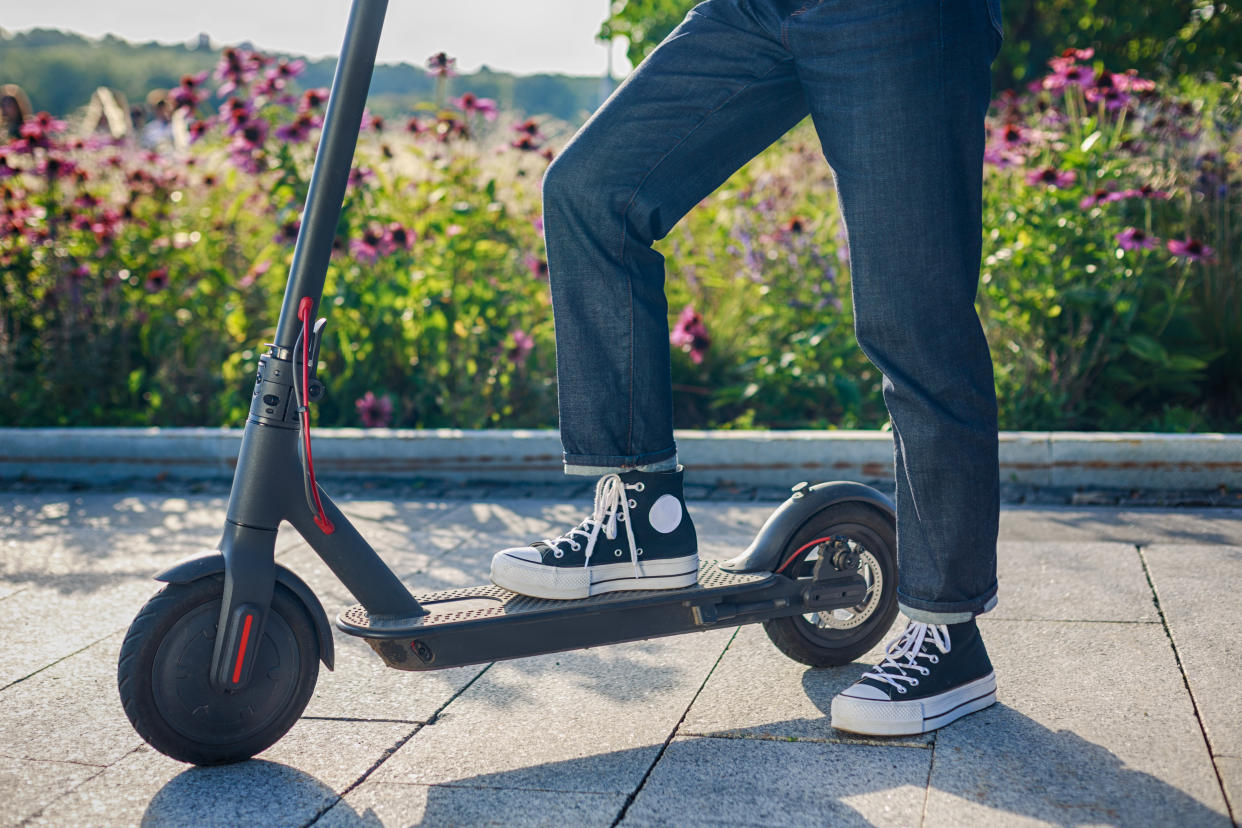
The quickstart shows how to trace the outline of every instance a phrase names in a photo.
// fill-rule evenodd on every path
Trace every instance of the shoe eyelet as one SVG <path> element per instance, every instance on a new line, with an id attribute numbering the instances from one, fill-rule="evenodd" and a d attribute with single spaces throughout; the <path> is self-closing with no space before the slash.
<path id="1" fill-rule="evenodd" d="M 933 664 L 938 664 L 939 660 L 938 656 L 933 655 L 929 657 L 929 661 Z"/>
<path id="2" fill-rule="evenodd" d="M 930 674 L 930 669 L 926 668 L 922 668 L 920 671 L 921 675 L 926 676 Z"/>
<path id="3" fill-rule="evenodd" d="M 621 549 L 616 549 L 613 554 L 617 557 L 621 557 L 623 553 Z"/>
<path id="4" fill-rule="evenodd" d="M 563 557 L 564 556 L 564 552 L 560 549 L 558 547 L 554 553 L 554 557 L 558 558 L 558 559 Z"/>
<path id="5" fill-rule="evenodd" d="M 635 499 L 630 499 L 629 498 L 628 503 L 629 508 L 633 509 L 637 507 L 637 504 Z"/>
<path id="6" fill-rule="evenodd" d="M 917 679 L 911 679 L 911 686 L 918 686 L 919 684 L 919 680 Z"/>
<path id="7" fill-rule="evenodd" d="M 571 546 L 572 551 L 580 551 L 581 549 L 581 545 L 577 543 L 572 543 Z"/>
<path id="8" fill-rule="evenodd" d="M 636 551 L 637 556 L 642 556 L 643 554 L 643 549 L 639 547 Z"/>
<path id="9" fill-rule="evenodd" d="M 635 491 L 641 492 L 645 490 L 645 483 L 640 482 L 635 485 Z"/>
<path id="10" fill-rule="evenodd" d="M 898 687 L 897 689 L 899 694 L 903 694 L 903 695 L 907 693 L 907 689 L 904 687 Z"/>
<path id="11" fill-rule="evenodd" d="M 624 514 L 620 512 L 617 516 L 618 521 L 623 521 L 626 519 Z"/>

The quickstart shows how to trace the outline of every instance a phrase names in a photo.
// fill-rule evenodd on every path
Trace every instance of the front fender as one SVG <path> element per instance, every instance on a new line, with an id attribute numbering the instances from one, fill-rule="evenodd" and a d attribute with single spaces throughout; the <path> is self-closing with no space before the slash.
<path id="1" fill-rule="evenodd" d="M 895 508 L 891 500 L 875 489 L 856 482 L 838 481 L 821 483 L 808 487 L 802 484 L 795 488 L 794 494 L 772 513 L 748 548 L 737 556 L 719 564 L 721 569 L 736 573 L 772 572 L 781 564 L 780 557 L 790 539 L 817 514 L 825 509 L 846 501 L 859 501 L 874 507 L 895 520 Z"/>
<path id="2" fill-rule="evenodd" d="M 302 603 L 312 618 L 322 661 L 329 671 L 334 668 L 334 644 L 331 629 L 325 612 L 318 598 L 306 583 L 292 571 L 276 563 L 276 581 L 290 590 Z M 184 584 L 206 577 L 224 572 L 225 562 L 223 555 L 217 552 L 207 552 L 184 559 L 156 575 L 155 580 L 166 583 Z"/>

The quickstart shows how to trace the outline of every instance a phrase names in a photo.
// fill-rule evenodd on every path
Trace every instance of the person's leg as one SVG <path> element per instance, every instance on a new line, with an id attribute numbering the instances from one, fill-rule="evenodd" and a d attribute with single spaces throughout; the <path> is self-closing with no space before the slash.
<path id="1" fill-rule="evenodd" d="M 812 3 L 791 21 L 788 37 L 827 159 L 834 171 L 849 240 L 856 332 L 861 348 L 884 374 L 883 392 L 892 423 L 895 447 L 899 605 L 918 629 L 898 642 L 913 684 L 874 680 L 860 698 L 923 696 L 911 690 L 925 670 L 914 661 L 925 646 L 934 663 L 959 664 L 962 675 L 945 677 L 956 668 L 944 666 L 921 686 L 964 687 L 958 715 L 989 702 L 982 683 L 992 673 L 972 618 L 995 605 L 998 478 L 996 402 L 990 353 L 974 305 L 980 264 L 983 121 L 990 97 L 990 66 L 1001 41 L 993 0 L 834 0 Z M 957 716 L 919 720 L 917 727 L 930 730 Z"/>
<path id="2" fill-rule="evenodd" d="M 697 537 L 686 510 L 673 436 L 668 318 L 663 257 L 651 247 L 693 206 L 808 113 L 801 86 L 781 36 L 778 3 L 743 0 L 710 0 L 697 6 L 593 116 L 553 162 L 544 179 L 544 227 L 556 330 L 561 435 L 566 472 L 600 476 L 593 514 L 561 536 L 498 552 L 493 559 L 490 578 L 500 587 L 542 598 L 580 598 L 613 590 L 677 588 L 695 584 L 698 572 Z"/>
<path id="3" fill-rule="evenodd" d="M 566 467 L 570 473 L 592 474 L 665 462 L 674 465 L 668 318 L 663 257 L 651 247 L 691 208 L 808 113 L 802 90 L 781 36 L 777 3 L 709 0 L 693 9 L 682 24 L 646 59 L 572 139 L 549 168 L 544 181 L 544 226 L 556 330 L 560 426 Z"/>

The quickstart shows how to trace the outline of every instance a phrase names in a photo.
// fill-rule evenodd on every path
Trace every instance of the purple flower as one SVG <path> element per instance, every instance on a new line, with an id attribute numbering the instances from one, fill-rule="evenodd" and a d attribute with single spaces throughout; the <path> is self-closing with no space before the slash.
<path id="1" fill-rule="evenodd" d="M 1144 249 L 1153 249 L 1159 244 L 1159 239 L 1149 235 L 1140 229 L 1131 227 L 1116 234 L 1115 238 L 1121 248 L 1128 251 Z"/>
<path id="2" fill-rule="evenodd" d="M 1026 182 L 1031 185 L 1042 184 L 1058 189 L 1066 189 L 1076 181 L 1076 173 L 1072 171 L 1066 171 L 1058 170 L 1052 167 L 1046 167 L 1039 170 L 1033 170 L 1026 175 Z"/>
<path id="3" fill-rule="evenodd" d="M 194 75 L 184 75 L 181 79 L 180 84 L 169 95 L 175 109 L 184 109 L 191 113 L 195 111 L 208 94 L 200 88 L 209 74 L 205 71 Z"/>
<path id="4" fill-rule="evenodd" d="M 299 103 L 299 112 L 304 112 L 314 110 L 325 105 L 329 98 L 330 92 L 329 88 L 317 88 L 315 89 L 309 89 L 304 92 Z"/>
<path id="5" fill-rule="evenodd" d="M 373 222 L 367 226 L 360 238 L 351 238 L 349 244 L 351 254 L 363 264 L 375 264 L 381 253 L 381 247 L 384 242 L 384 230 L 377 224 Z"/>
<path id="6" fill-rule="evenodd" d="M 1164 200 L 1170 197 L 1169 192 L 1154 189 L 1150 184 L 1145 184 L 1137 189 L 1126 189 L 1119 194 L 1118 198 L 1148 198 L 1156 200 Z"/>
<path id="7" fill-rule="evenodd" d="M 546 280 L 548 277 L 548 265 L 545 260 L 533 254 L 527 253 L 523 259 L 531 275 L 538 280 Z"/>
<path id="8" fill-rule="evenodd" d="M 506 349 L 506 357 L 514 364 L 520 366 L 524 363 L 532 350 L 534 345 L 533 337 L 520 329 L 514 329 L 511 333 L 512 344 Z"/>
<path id="9" fill-rule="evenodd" d="M 691 360 L 696 364 L 702 364 L 704 354 L 711 343 L 711 338 L 707 331 L 702 318 L 689 304 L 683 310 L 670 334 L 670 343 L 675 346 L 679 346 L 690 355 Z"/>
<path id="10" fill-rule="evenodd" d="M 168 285 L 168 272 L 166 268 L 159 268 L 148 272 L 145 286 L 147 291 L 154 293 L 162 290 Z"/>
<path id="11" fill-rule="evenodd" d="M 468 115 L 477 113 L 482 115 L 486 120 L 491 121 L 496 119 L 498 112 L 496 103 L 493 99 L 477 97 L 473 92 L 466 92 L 460 98 L 450 100 L 452 104 Z"/>
<path id="12" fill-rule="evenodd" d="M 348 179 L 348 187 L 355 189 L 363 187 L 366 183 L 375 178 L 375 174 L 371 169 L 360 166 L 356 166 L 351 169 Z"/>
<path id="13" fill-rule="evenodd" d="M 1086 210 L 1103 204 L 1118 201 L 1125 197 L 1123 194 L 1107 188 L 1097 188 L 1094 192 L 1082 199 L 1079 204 L 1080 209 Z"/>
<path id="14" fill-rule="evenodd" d="M 451 77 L 456 75 L 456 59 L 448 56 L 446 52 L 441 51 L 428 58 L 426 62 L 426 66 L 430 73 L 437 77 Z"/>
<path id="15" fill-rule="evenodd" d="M 276 137 L 285 142 L 297 144 L 306 141 L 312 129 L 317 128 L 322 125 L 322 119 L 318 116 L 309 111 L 300 111 L 291 122 L 278 126 L 275 131 Z"/>
<path id="16" fill-rule="evenodd" d="M 1084 94 L 1087 100 L 1093 103 L 1103 102 L 1107 110 L 1114 111 L 1124 108 L 1128 105 L 1132 97 L 1124 88 L 1115 82 L 1116 76 L 1104 69 L 1095 79 L 1093 85 L 1085 89 Z"/>
<path id="17" fill-rule="evenodd" d="M 1168 250 L 1175 256 L 1193 261 L 1206 262 L 1214 261 L 1214 250 L 1197 239 L 1188 238 L 1183 240 L 1170 239 L 1167 243 Z"/>
<path id="18" fill-rule="evenodd" d="M 398 251 L 407 251 L 411 249 L 415 240 L 415 232 L 398 222 L 393 221 L 385 228 L 380 245 L 381 252 L 386 256 Z"/>
<path id="19" fill-rule="evenodd" d="M 1042 80 L 1042 88 L 1052 91 L 1061 91 L 1070 86 L 1086 87 L 1094 78 L 1094 73 L 1091 67 L 1078 65 L 1077 60 L 1090 60 L 1094 54 L 1093 49 L 1071 49 L 1065 50 L 1061 56 L 1052 58 L 1048 62 L 1053 72 Z"/>
<path id="20" fill-rule="evenodd" d="M 393 406 L 391 398 L 387 395 L 376 399 L 372 391 L 367 391 L 364 396 L 356 401 L 355 405 L 364 428 L 387 427 L 391 421 Z"/>

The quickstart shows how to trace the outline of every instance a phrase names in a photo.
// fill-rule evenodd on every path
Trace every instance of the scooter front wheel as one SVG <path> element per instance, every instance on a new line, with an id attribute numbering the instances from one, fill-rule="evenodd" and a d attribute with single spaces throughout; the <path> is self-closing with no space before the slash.
<path id="1" fill-rule="evenodd" d="M 312 620 L 297 597 L 277 583 L 261 636 L 249 685 L 240 690 L 217 690 L 210 684 L 209 675 L 223 592 L 223 576 L 217 575 L 182 584 L 168 584 L 150 599 L 132 623 L 123 644 L 118 664 L 118 687 L 125 712 L 137 732 L 155 749 L 177 760 L 204 766 L 245 760 L 272 745 L 292 727 L 308 703 L 318 676 L 319 651 Z"/>
<path id="2" fill-rule="evenodd" d="M 784 573 L 790 577 L 811 580 L 821 557 L 831 557 L 821 569 L 840 573 L 846 571 L 832 565 L 832 560 L 840 561 L 850 570 L 856 570 L 866 581 L 868 589 L 863 599 L 853 607 L 779 618 L 764 622 L 764 629 L 775 646 L 792 659 L 818 668 L 847 664 L 873 647 L 890 628 L 897 613 L 896 588 L 897 575 L 895 526 L 891 517 L 867 503 L 846 501 L 820 511 L 790 539 L 781 557 Z"/>

